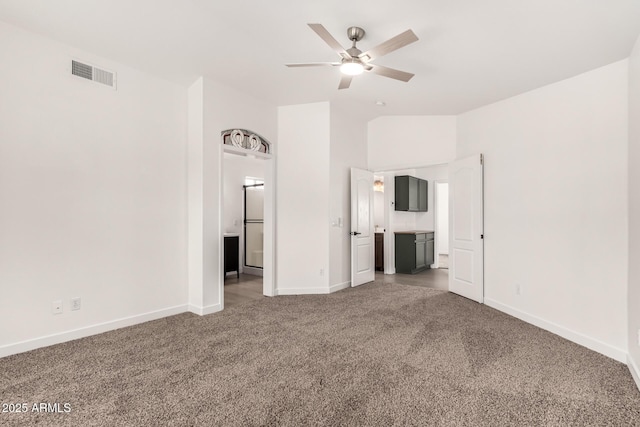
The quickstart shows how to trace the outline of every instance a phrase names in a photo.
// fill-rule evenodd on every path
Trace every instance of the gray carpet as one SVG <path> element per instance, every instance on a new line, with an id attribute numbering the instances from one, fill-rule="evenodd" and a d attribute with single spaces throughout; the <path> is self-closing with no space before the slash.
<path id="1" fill-rule="evenodd" d="M 266 298 L 204 317 L 183 314 L 35 351 L 0 359 L 0 402 L 55 402 L 71 404 L 71 413 L 0 413 L 0 425 L 141 426 L 281 425 L 374 426 L 402 425 L 531 426 L 640 425 L 640 396 L 626 366 L 500 312 L 445 292 L 405 285 L 375 283 L 329 295 Z"/>

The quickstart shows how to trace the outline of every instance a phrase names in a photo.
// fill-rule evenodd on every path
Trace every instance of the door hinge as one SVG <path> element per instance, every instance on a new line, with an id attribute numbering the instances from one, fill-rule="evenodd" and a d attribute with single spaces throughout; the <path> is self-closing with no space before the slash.
<path id="1" fill-rule="evenodd" d="M 480 163 L 482 166 L 484 162 L 484 158 L 483 154 L 480 154 Z"/>

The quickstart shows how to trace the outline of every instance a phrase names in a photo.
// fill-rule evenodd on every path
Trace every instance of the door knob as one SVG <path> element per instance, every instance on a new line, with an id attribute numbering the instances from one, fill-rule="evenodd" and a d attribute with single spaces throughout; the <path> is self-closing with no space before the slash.
<path id="1" fill-rule="evenodd" d="M 349 233 L 353 236 L 356 236 L 362 234 L 362 233 L 356 231 Z"/>

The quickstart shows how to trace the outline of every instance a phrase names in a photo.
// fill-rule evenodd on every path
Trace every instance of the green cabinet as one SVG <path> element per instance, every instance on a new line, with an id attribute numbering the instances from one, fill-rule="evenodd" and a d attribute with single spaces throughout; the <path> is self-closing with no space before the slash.
<path id="1" fill-rule="evenodd" d="M 413 232 L 397 232 L 395 235 L 395 261 L 396 273 L 414 274 L 430 267 L 434 262 L 434 233 L 426 231 L 417 231 Z"/>
<path id="2" fill-rule="evenodd" d="M 428 181 L 411 176 L 405 175 L 403 176 L 395 176 L 395 211 L 426 212 L 428 211 L 428 204 L 427 200 L 428 194 Z"/>

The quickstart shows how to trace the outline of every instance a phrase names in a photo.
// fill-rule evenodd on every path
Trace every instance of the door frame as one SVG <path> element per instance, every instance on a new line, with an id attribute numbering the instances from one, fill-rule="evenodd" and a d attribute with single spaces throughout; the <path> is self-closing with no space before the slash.
<path id="1" fill-rule="evenodd" d="M 219 212 L 218 233 L 220 237 L 224 235 L 223 225 L 224 207 L 224 153 L 246 156 L 252 156 L 265 160 L 264 177 L 264 231 L 263 274 L 263 296 L 276 296 L 275 273 L 275 253 L 276 249 L 275 232 L 276 207 L 275 200 L 276 191 L 275 186 L 276 182 L 275 171 L 275 147 L 271 144 L 271 154 L 251 151 L 219 143 L 220 157 L 220 178 L 218 182 L 218 193 L 220 197 L 219 206 Z M 218 295 L 222 309 L 224 309 L 224 280 L 218 280 Z M 218 241 L 220 258 L 219 265 L 224 267 L 223 237 Z M 225 271 L 222 267 L 220 271 Z"/>
<path id="2" fill-rule="evenodd" d="M 438 228 L 439 214 L 438 216 L 439 199 L 438 194 L 439 196 L 438 184 L 448 184 L 450 180 L 444 180 L 435 180 L 433 184 L 434 188 L 434 204 L 434 235 L 435 239 L 434 246 L 434 268 L 439 268 L 439 245 L 438 243 L 439 239 L 438 234 L 439 226 Z M 448 199 L 447 202 L 448 205 Z"/>

